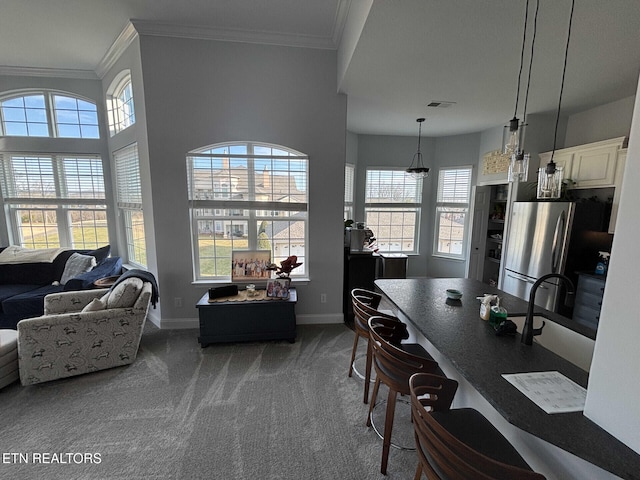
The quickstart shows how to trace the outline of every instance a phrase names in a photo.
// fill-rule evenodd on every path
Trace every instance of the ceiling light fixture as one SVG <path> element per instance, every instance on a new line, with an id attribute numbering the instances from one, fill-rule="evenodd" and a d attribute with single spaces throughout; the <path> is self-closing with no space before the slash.
<path id="1" fill-rule="evenodd" d="M 554 155 L 556 150 L 559 119 L 566 71 L 568 51 L 570 42 L 571 31 L 575 0 L 572 0 L 569 21 L 564 61 L 561 85 L 558 104 L 555 127 L 553 148 L 550 161 L 545 168 L 539 168 L 538 178 L 537 199 L 557 199 L 561 197 L 561 192 L 563 172 L 563 168 L 556 165 L 554 161 Z"/>
<path id="2" fill-rule="evenodd" d="M 525 13 L 520 63 L 516 95 L 516 99 L 513 118 L 508 122 L 510 123 L 503 128 L 503 137 L 502 146 L 503 154 L 511 155 L 517 152 L 524 139 L 524 123 L 521 124 L 517 116 L 522 72 L 523 68 L 525 47 L 526 34 L 528 19 L 528 8 L 529 0 L 527 0 Z"/>
<path id="3" fill-rule="evenodd" d="M 425 119 L 426 118 L 419 118 L 416 120 L 419 124 L 418 147 L 416 152 L 413 157 L 410 167 L 406 169 L 406 172 L 415 178 L 426 178 L 429 173 L 429 168 L 424 166 L 423 162 L 423 158 L 422 154 L 420 150 L 421 140 L 421 126 Z"/>
<path id="4" fill-rule="evenodd" d="M 530 58 L 529 64 L 523 114 L 523 123 L 521 127 L 521 134 L 517 148 L 511 155 L 508 174 L 508 182 L 526 182 L 528 178 L 528 174 L 530 154 L 524 152 L 524 130 L 527 125 L 527 108 L 535 44 L 537 28 L 537 22 L 539 7 L 539 0 L 536 0 L 536 5 L 533 23 Z M 521 56 L 521 71 L 523 62 L 526 36 L 526 31 L 528 20 L 529 0 L 526 1 L 525 23 Z M 516 98 L 516 109 L 518 100 Z M 520 74 L 519 76 L 519 85 L 520 83 Z"/>

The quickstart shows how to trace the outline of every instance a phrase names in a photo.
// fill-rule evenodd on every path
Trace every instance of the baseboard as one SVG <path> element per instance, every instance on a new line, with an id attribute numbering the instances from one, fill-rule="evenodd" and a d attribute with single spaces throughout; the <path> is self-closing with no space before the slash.
<path id="1" fill-rule="evenodd" d="M 171 319 L 163 318 L 161 319 L 156 316 L 150 311 L 147 318 L 150 321 L 157 327 L 163 329 L 190 329 L 199 328 L 199 318 L 175 318 Z M 308 314 L 296 315 L 296 325 L 302 325 L 325 324 L 340 324 L 344 322 L 344 317 L 342 313 L 336 314 Z"/>
<path id="2" fill-rule="evenodd" d="M 199 318 L 164 318 L 159 322 L 152 321 L 158 328 L 165 329 L 195 329 L 199 328 Z"/>
<path id="3" fill-rule="evenodd" d="M 333 314 L 306 314 L 296 315 L 296 324 L 299 325 L 326 324 L 339 324 L 344 323 L 344 315 L 341 313 L 337 313 Z"/>

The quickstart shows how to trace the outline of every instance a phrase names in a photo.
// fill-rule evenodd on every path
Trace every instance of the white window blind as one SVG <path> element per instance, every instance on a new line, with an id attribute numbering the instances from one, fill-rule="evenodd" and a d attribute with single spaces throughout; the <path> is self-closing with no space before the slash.
<path id="1" fill-rule="evenodd" d="M 418 253 L 418 238 L 422 196 L 422 179 L 417 179 L 407 174 L 404 170 L 380 169 L 372 169 L 366 171 L 365 204 L 365 224 L 372 229 L 377 240 L 377 248 L 382 252 Z"/>
<path id="2" fill-rule="evenodd" d="M 471 186 L 472 170 L 470 166 L 439 169 L 435 224 L 434 255 L 460 259 L 465 259 L 465 247 L 468 236 L 468 216 Z"/>
<path id="3" fill-rule="evenodd" d="M 142 195 L 138 154 L 137 143 L 114 152 L 115 165 L 116 169 L 117 203 L 119 207 L 131 207 L 142 208 Z"/>
<path id="4" fill-rule="evenodd" d="M 353 220 L 354 189 L 355 179 L 355 166 L 351 164 L 346 164 L 345 167 L 344 205 L 344 220 Z"/>
<path id="5" fill-rule="evenodd" d="M 57 154 L 53 155 L 31 155 L 6 153 L 2 155 L 0 182 L 13 236 L 21 246 L 32 248 L 46 248 L 60 246 L 66 246 L 76 248 L 94 248 L 109 243 L 106 210 L 106 200 L 102 161 L 99 156 Z"/>
<path id="6" fill-rule="evenodd" d="M 466 168 L 446 169 L 440 170 L 439 175 L 437 198 L 437 203 L 469 203 L 471 183 L 471 168 L 465 167 Z"/>
<path id="7" fill-rule="evenodd" d="M 143 208 L 142 201 L 142 192 L 137 144 L 133 144 L 114 152 L 114 157 L 116 177 L 116 201 L 124 223 L 127 248 L 127 262 L 144 267 L 147 266 Z"/>

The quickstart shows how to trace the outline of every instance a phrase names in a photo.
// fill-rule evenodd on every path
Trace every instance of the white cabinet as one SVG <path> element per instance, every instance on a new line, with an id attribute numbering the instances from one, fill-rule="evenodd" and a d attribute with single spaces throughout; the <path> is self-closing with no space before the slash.
<path id="1" fill-rule="evenodd" d="M 559 166 L 565 167 L 563 177 L 575 182 L 571 188 L 589 188 L 612 187 L 616 186 L 616 177 L 618 154 L 624 143 L 625 137 L 613 139 L 565 149 L 557 150 L 554 156 L 554 162 Z M 551 158 L 551 152 L 540 153 L 540 167 L 544 168 Z"/>

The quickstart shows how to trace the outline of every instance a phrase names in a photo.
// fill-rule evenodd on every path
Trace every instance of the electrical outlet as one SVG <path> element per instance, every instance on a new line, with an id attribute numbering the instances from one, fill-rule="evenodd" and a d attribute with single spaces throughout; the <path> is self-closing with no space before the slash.
<path id="1" fill-rule="evenodd" d="M 182 308 L 182 297 L 174 297 L 174 307 L 178 308 Z"/>
<path id="2" fill-rule="evenodd" d="M 322 293 L 320 296 L 320 302 L 322 303 L 326 303 L 327 299 L 326 293 Z"/>

